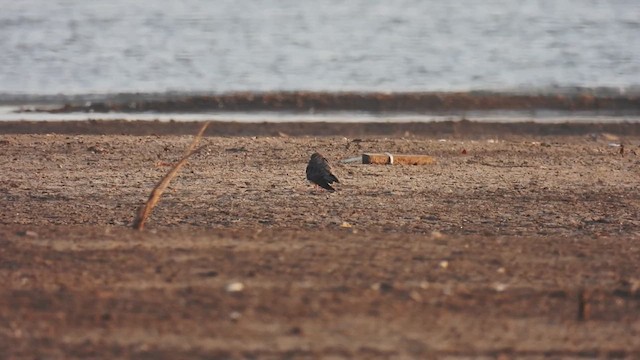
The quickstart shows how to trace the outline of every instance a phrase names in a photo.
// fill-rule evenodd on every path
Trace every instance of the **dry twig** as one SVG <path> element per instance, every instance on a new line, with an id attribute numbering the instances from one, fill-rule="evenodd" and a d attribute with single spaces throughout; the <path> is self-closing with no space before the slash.
<path id="1" fill-rule="evenodd" d="M 198 133 L 195 137 L 183 156 L 160 181 L 154 188 L 145 204 L 144 204 L 139 208 L 137 216 L 133 224 L 133 228 L 137 230 L 143 230 L 145 222 L 150 215 L 152 210 L 158 202 L 162 194 L 166 189 L 171 181 L 176 175 L 180 169 L 186 162 L 189 157 L 202 150 L 204 146 L 196 148 L 204 132 L 210 123 L 208 122 L 203 125 Z"/>

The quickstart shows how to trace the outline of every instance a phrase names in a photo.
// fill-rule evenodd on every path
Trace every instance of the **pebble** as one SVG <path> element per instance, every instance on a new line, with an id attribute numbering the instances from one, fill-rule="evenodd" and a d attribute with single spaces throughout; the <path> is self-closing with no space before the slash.
<path id="1" fill-rule="evenodd" d="M 226 291 L 231 293 L 240 292 L 244 290 L 244 284 L 240 282 L 233 282 L 228 284 L 227 284 L 225 288 Z"/>
<path id="2" fill-rule="evenodd" d="M 414 301 L 419 303 L 423 301 L 423 298 L 419 292 L 415 291 L 411 291 L 409 294 L 409 297 Z"/>
<path id="3" fill-rule="evenodd" d="M 240 312 L 234 311 L 229 314 L 229 318 L 233 321 L 238 321 L 242 316 L 242 314 Z"/>
<path id="4" fill-rule="evenodd" d="M 30 230 L 25 230 L 27 231 L 21 231 L 17 233 L 19 236 L 23 236 L 36 238 L 40 235 L 34 231 Z"/>
<path id="5" fill-rule="evenodd" d="M 503 292 L 509 286 L 506 284 L 497 282 L 492 285 L 493 289 L 497 292 Z"/>
<path id="6" fill-rule="evenodd" d="M 393 285 L 389 283 L 383 282 L 379 283 L 376 283 L 371 286 L 371 289 L 377 291 L 384 292 L 388 292 L 392 290 L 393 290 Z"/>

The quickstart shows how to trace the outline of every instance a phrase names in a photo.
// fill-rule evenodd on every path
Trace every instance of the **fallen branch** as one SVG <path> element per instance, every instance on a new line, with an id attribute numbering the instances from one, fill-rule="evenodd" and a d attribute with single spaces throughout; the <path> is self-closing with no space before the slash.
<path id="1" fill-rule="evenodd" d="M 205 146 L 195 148 L 199 142 L 204 132 L 210 123 L 208 122 L 203 125 L 198 133 L 195 137 L 183 156 L 153 189 L 146 203 L 141 206 L 138 211 L 138 214 L 133 224 L 133 228 L 137 230 L 143 230 L 145 222 L 150 215 L 153 209 L 158 202 L 162 194 L 166 189 L 171 181 L 176 175 L 180 169 L 192 155 L 202 150 Z"/>

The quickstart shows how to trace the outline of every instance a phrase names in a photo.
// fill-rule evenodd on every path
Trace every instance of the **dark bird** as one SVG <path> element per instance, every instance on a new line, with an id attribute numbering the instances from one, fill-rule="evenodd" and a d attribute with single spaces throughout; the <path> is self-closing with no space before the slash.
<path id="1" fill-rule="evenodd" d="M 336 176 L 331 173 L 331 169 L 327 160 L 327 159 L 317 152 L 312 154 L 309 162 L 306 168 L 306 176 L 309 181 L 333 193 L 335 190 L 330 184 L 334 182 L 339 183 L 339 181 Z"/>

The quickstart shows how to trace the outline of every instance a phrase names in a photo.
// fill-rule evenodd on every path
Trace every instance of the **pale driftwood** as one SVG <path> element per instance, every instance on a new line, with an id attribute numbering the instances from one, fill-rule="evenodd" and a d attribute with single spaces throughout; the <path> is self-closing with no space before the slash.
<path id="1" fill-rule="evenodd" d="M 143 230 L 145 222 L 150 215 L 153 209 L 158 202 L 162 194 L 166 189 L 171 181 L 179 171 L 181 167 L 185 164 L 189 157 L 205 148 L 203 147 L 195 148 L 199 142 L 204 132 L 210 123 L 208 122 L 203 125 L 198 133 L 195 137 L 183 156 L 160 181 L 153 189 L 147 201 L 139 208 L 137 216 L 133 224 L 133 228 L 137 230 Z"/>
<path id="2" fill-rule="evenodd" d="M 364 153 L 362 156 L 362 164 L 383 164 L 392 165 L 396 164 L 409 165 L 429 165 L 437 163 L 435 157 L 424 155 L 401 154 L 379 153 Z"/>

